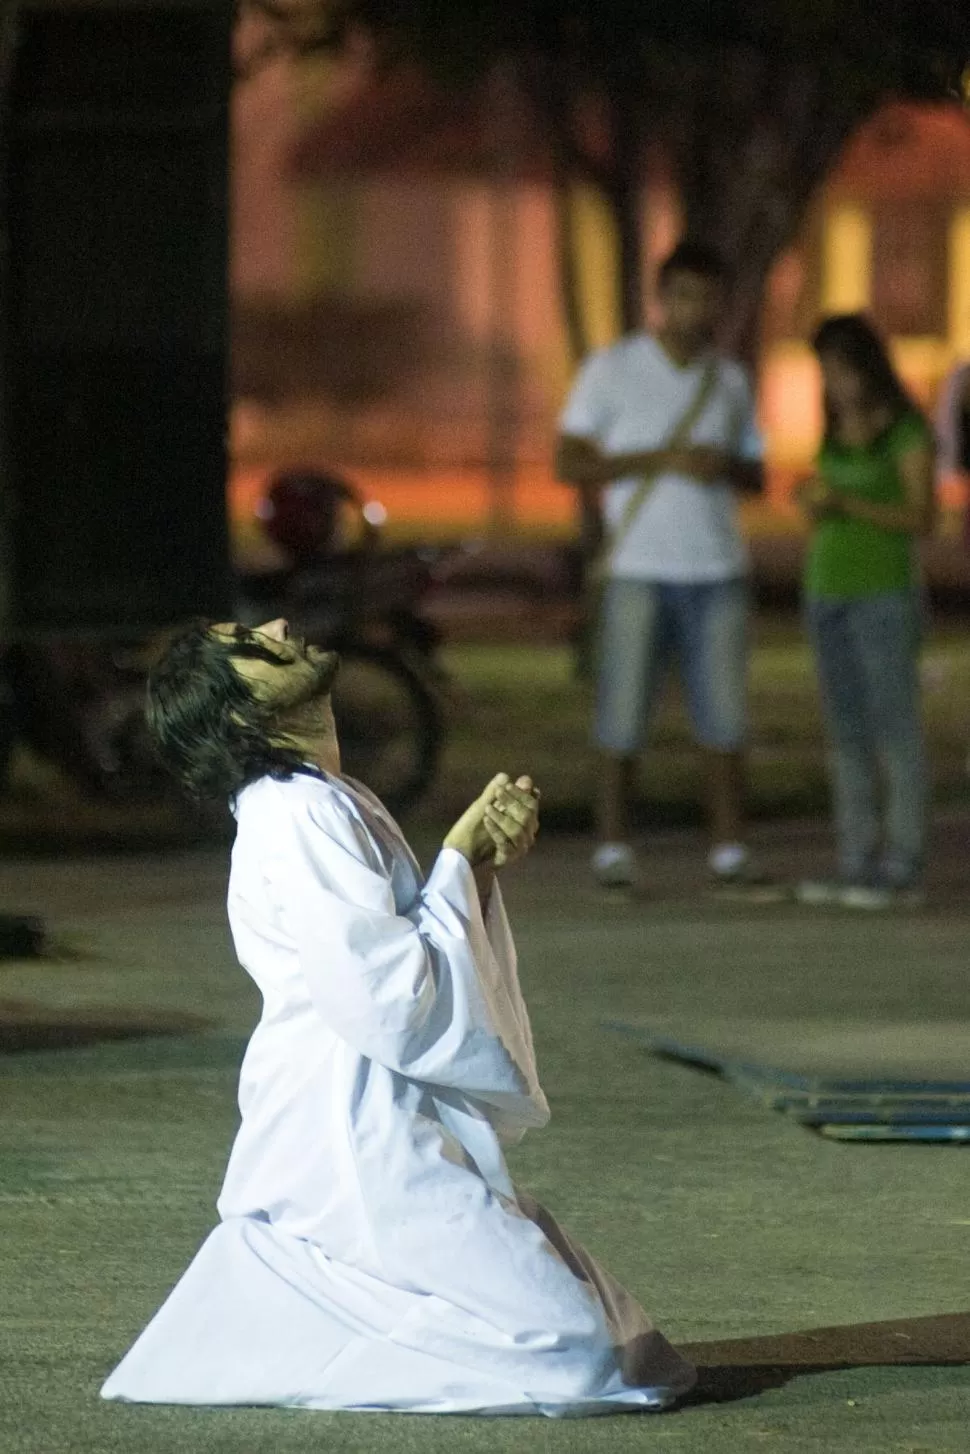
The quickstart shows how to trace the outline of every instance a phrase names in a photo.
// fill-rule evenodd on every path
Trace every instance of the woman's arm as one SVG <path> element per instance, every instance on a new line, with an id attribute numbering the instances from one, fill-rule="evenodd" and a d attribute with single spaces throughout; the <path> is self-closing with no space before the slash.
<path id="1" fill-rule="evenodd" d="M 923 536 L 930 534 L 934 528 L 936 513 L 935 484 L 935 453 L 932 446 L 920 444 L 902 453 L 898 459 L 898 468 L 904 488 L 904 501 L 900 504 L 881 504 L 834 488 L 817 477 L 806 482 L 796 493 L 796 500 L 814 521 L 835 517 L 864 521 L 887 531 Z"/>
<path id="2" fill-rule="evenodd" d="M 889 531 L 910 533 L 915 536 L 928 536 L 934 528 L 936 513 L 935 490 L 935 452 L 930 445 L 919 445 L 902 453 L 898 460 L 898 469 L 904 488 L 904 502 L 899 505 L 879 504 L 857 496 L 832 493 L 836 503 L 835 510 L 845 518 L 862 520 Z"/>

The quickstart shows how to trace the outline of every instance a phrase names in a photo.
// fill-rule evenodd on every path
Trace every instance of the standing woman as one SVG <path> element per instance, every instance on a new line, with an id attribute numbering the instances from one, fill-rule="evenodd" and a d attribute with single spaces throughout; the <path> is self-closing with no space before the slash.
<path id="1" fill-rule="evenodd" d="M 921 603 L 916 541 L 931 531 L 934 519 L 934 444 L 930 427 L 893 370 L 885 346 L 868 321 L 858 314 L 824 320 L 813 341 L 823 377 L 825 429 L 815 477 L 801 490 L 800 501 L 813 524 L 805 576 L 805 614 L 816 657 L 829 748 L 838 854 L 838 878 L 832 882 L 801 884 L 798 896 L 806 903 L 836 903 L 855 908 L 880 908 L 921 898 L 926 836 L 926 769 L 918 666 L 921 632 Z"/>

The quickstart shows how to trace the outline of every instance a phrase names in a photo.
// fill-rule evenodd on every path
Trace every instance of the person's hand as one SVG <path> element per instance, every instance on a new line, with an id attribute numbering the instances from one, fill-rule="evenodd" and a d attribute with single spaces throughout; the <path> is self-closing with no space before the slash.
<path id="1" fill-rule="evenodd" d="M 703 483 L 709 483 L 724 478 L 728 473 L 730 465 L 730 456 L 726 451 L 706 446 L 688 445 L 667 450 L 668 460 L 667 469 L 671 472 L 687 475 Z"/>
<path id="2" fill-rule="evenodd" d="M 494 866 L 499 869 L 524 856 L 533 847 L 539 824 L 539 791 L 528 776 L 521 776 L 516 781 L 502 786 L 485 811 L 485 826 L 494 844 Z"/>
<path id="3" fill-rule="evenodd" d="M 523 855 L 532 846 L 538 827 L 538 793 L 528 776 L 521 777 L 513 784 L 508 774 L 500 773 L 493 778 L 484 791 L 470 806 L 447 834 L 443 846 L 457 850 L 474 868 L 487 863 L 500 867 Z"/>
<path id="4" fill-rule="evenodd" d="M 812 521 L 817 522 L 840 513 L 841 503 L 838 493 L 817 476 L 805 481 L 795 489 L 795 497 L 799 506 Z"/>

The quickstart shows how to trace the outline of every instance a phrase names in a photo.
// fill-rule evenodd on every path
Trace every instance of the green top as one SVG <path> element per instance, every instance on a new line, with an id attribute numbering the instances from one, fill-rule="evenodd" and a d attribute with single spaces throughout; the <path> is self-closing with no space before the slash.
<path id="1" fill-rule="evenodd" d="M 809 595 L 827 597 L 855 597 L 905 589 L 915 584 L 916 568 L 913 538 L 908 532 L 892 531 L 865 521 L 836 517 L 820 521 L 814 528 L 807 557 L 805 587 Z M 899 458 L 913 448 L 933 443 L 929 428 L 921 415 L 911 412 L 902 415 L 869 446 L 850 446 L 825 442 L 816 461 L 819 475 L 832 490 L 880 504 L 904 505 L 906 492 L 899 470 Z"/>

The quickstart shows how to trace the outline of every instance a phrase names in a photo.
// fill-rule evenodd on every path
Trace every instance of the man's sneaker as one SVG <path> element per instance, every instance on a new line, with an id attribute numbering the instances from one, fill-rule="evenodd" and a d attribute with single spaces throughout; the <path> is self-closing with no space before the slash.
<path id="1" fill-rule="evenodd" d="M 592 855 L 591 868 L 595 878 L 602 887 L 611 888 L 632 888 L 637 880 L 637 866 L 634 851 L 627 843 L 607 842 L 599 844 Z"/>
<path id="2" fill-rule="evenodd" d="M 847 909 L 874 912 L 884 911 L 893 905 L 893 890 L 886 885 L 873 884 L 845 884 L 837 901 L 840 906 Z"/>
<path id="3" fill-rule="evenodd" d="M 856 883 L 833 880 L 809 881 L 801 882 L 794 893 L 798 901 L 808 906 L 819 907 L 838 907 L 854 910 L 874 912 L 884 911 L 894 907 L 907 908 L 919 908 L 925 904 L 925 891 L 918 885 L 893 886 L 885 884 L 860 882 Z"/>
<path id="4" fill-rule="evenodd" d="M 794 893 L 798 902 L 811 907 L 825 907 L 838 906 L 848 886 L 840 880 L 805 880 L 796 885 Z"/>
<path id="5" fill-rule="evenodd" d="M 764 872 L 745 849 L 741 853 L 730 855 L 719 861 L 717 849 L 709 857 L 708 864 L 711 888 L 720 898 L 729 899 L 735 898 L 757 903 L 771 903 L 780 902 L 788 896 L 788 891 Z"/>

